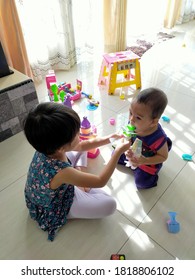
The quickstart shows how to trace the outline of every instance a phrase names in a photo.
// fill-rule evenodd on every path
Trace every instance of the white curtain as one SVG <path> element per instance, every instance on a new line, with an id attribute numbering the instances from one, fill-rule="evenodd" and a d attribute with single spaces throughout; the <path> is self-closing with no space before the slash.
<path id="1" fill-rule="evenodd" d="M 29 60 L 33 74 L 35 80 L 41 80 L 47 74 L 48 70 L 69 70 L 76 62 L 76 55 L 74 33 L 72 15 L 72 0 L 35 0 L 31 1 L 19 0 L 15 0 L 17 5 L 19 15 L 24 35 Z"/>
<path id="2" fill-rule="evenodd" d="M 127 32 L 127 43 L 131 43 L 131 38 L 141 36 L 144 34 L 155 34 L 161 30 L 163 28 L 165 12 L 167 1 L 165 0 L 127 0 L 127 28 L 126 26 Z"/>
<path id="3" fill-rule="evenodd" d="M 194 19 L 195 19 L 195 0 L 182 0 L 181 8 L 179 14 L 178 21 L 177 19 L 177 24 L 180 24 L 188 22 Z"/>
<path id="4" fill-rule="evenodd" d="M 78 63 L 85 61 L 93 60 L 94 55 L 97 55 L 98 53 L 102 53 L 104 44 L 103 39 L 103 0 L 72 0 L 73 23 L 75 36 L 75 40 L 77 60 Z"/>

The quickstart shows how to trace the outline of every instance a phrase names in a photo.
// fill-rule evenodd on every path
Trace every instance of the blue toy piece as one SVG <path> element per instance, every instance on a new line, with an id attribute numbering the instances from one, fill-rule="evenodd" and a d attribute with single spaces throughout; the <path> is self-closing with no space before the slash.
<path id="1" fill-rule="evenodd" d="M 176 212 L 168 212 L 168 213 L 170 217 L 171 218 L 167 221 L 168 231 L 171 233 L 178 233 L 180 230 L 180 225 L 176 220 L 175 218 L 177 214 Z"/>
<path id="2" fill-rule="evenodd" d="M 170 122 L 170 118 L 167 116 L 162 116 L 163 121 L 167 122 L 168 124 Z"/>
<path id="3" fill-rule="evenodd" d="M 96 100 L 92 98 L 93 99 L 88 99 L 89 105 L 87 107 L 88 110 L 93 111 L 97 109 L 99 105 L 99 101 L 96 101 Z"/>
<path id="4" fill-rule="evenodd" d="M 94 105 L 89 105 L 91 104 L 87 105 L 87 109 L 90 111 L 93 111 L 97 109 L 98 107 Z"/>
<path id="5" fill-rule="evenodd" d="M 184 160 L 189 161 L 193 161 L 192 155 L 188 154 L 183 154 L 182 157 Z"/>
<path id="6" fill-rule="evenodd" d="M 81 92 L 81 94 L 90 99 L 92 99 L 92 95 L 90 94 L 84 93 L 86 92 Z"/>

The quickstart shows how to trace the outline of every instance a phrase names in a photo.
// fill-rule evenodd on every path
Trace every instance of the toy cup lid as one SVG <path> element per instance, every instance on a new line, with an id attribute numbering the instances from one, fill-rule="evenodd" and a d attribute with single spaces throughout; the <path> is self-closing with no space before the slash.
<path id="1" fill-rule="evenodd" d="M 91 125 L 87 118 L 88 117 L 83 117 L 83 121 L 81 123 L 81 128 L 83 128 L 87 129 L 91 127 Z"/>

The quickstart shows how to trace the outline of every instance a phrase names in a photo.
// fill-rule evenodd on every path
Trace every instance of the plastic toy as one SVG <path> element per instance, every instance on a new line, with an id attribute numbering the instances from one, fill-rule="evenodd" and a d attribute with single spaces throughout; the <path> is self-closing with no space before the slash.
<path id="1" fill-rule="evenodd" d="M 133 152 L 135 157 L 140 157 L 142 153 L 142 141 L 140 139 L 136 138 L 131 148 L 132 152 Z"/>
<path id="2" fill-rule="evenodd" d="M 136 128 L 134 127 L 136 126 L 129 125 L 128 123 L 128 125 L 124 127 L 125 126 L 122 127 L 123 133 L 124 136 L 129 139 L 132 137 L 135 137 L 136 135 L 136 133 L 134 132 Z"/>
<path id="3" fill-rule="evenodd" d="M 80 93 L 86 97 L 86 98 L 91 99 L 92 97 L 92 95 L 90 94 L 84 93 L 86 92 L 82 92 Z"/>
<path id="4" fill-rule="evenodd" d="M 183 154 L 182 157 L 184 160 L 189 161 L 193 161 L 192 155 L 188 154 Z"/>
<path id="5" fill-rule="evenodd" d="M 93 111 L 97 109 L 99 105 L 99 101 L 96 101 L 96 100 L 92 98 L 93 99 L 88 99 L 89 105 L 87 107 L 88 110 Z"/>
<path id="6" fill-rule="evenodd" d="M 87 117 L 83 117 L 83 121 L 81 122 L 80 135 L 80 139 L 83 140 L 91 139 L 96 137 L 96 133 L 97 133 L 96 127 L 92 127 Z M 89 150 L 87 155 L 89 159 L 90 158 L 95 158 L 99 155 L 100 151 L 98 148 L 94 148 L 96 149 Z"/>
<path id="7" fill-rule="evenodd" d="M 126 92 L 122 91 L 120 93 L 120 99 L 123 100 L 125 99 L 125 93 Z"/>
<path id="8" fill-rule="evenodd" d="M 110 260 L 125 260 L 126 259 L 124 254 L 112 254 L 110 258 Z"/>
<path id="9" fill-rule="evenodd" d="M 76 100 L 80 99 L 81 97 L 82 83 L 81 81 L 77 79 L 76 82 L 76 89 L 74 89 L 72 88 L 70 83 L 66 84 L 61 84 L 60 89 L 60 90 L 64 90 L 66 92 L 64 93 L 69 93 L 71 97 L 71 100 L 75 101 Z"/>
<path id="10" fill-rule="evenodd" d="M 139 158 L 141 156 L 142 152 L 142 141 L 140 139 L 136 138 L 132 146 L 131 145 L 131 149 L 135 157 Z M 127 161 L 126 162 L 126 167 L 131 167 L 131 169 L 135 169 L 137 168 L 133 166 L 129 160 Z"/>
<path id="11" fill-rule="evenodd" d="M 53 94 L 53 101 L 55 102 L 59 102 L 58 88 L 56 84 L 52 84 L 50 88 L 50 89 Z"/>
<path id="12" fill-rule="evenodd" d="M 167 116 L 162 116 L 163 121 L 167 122 L 168 124 L 170 122 L 170 118 Z"/>
<path id="13" fill-rule="evenodd" d="M 82 84 L 82 82 L 81 81 L 77 79 L 76 82 L 76 89 L 72 88 L 70 83 L 61 83 L 57 85 L 56 80 L 57 79 L 53 77 L 54 76 L 56 75 L 54 74 L 53 73 L 52 79 L 50 76 L 46 78 L 47 85 L 49 98 L 50 98 L 50 101 L 59 102 L 64 102 L 65 95 L 66 96 L 69 92 L 71 100 L 75 101 L 81 98 Z"/>
<path id="14" fill-rule="evenodd" d="M 177 214 L 176 212 L 168 212 L 168 213 L 170 217 L 171 218 L 167 221 L 168 231 L 171 233 L 178 233 L 180 230 L 180 225 L 176 220 L 175 218 Z"/>
<path id="15" fill-rule="evenodd" d="M 115 119 L 114 118 L 110 118 L 109 122 L 110 122 L 111 125 L 115 125 Z"/>
<path id="16" fill-rule="evenodd" d="M 46 76 L 46 81 L 47 89 L 50 90 L 50 88 L 51 84 L 55 84 L 56 82 L 56 76 L 54 71 L 53 70 L 49 70 L 48 74 Z"/>
<path id="17" fill-rule="evenodd" d="M 67 94 L 63 103 L 65 105 L 71 108 L 72 108 L 72 103 L 71 96 L 68 94 Z"/>
<path id="18" fill-rule="evenodd" d="M 62 102 L 64 102 L 65 96 L 66 94 L 62 89 L 59 94 L 61 101 Z"/>

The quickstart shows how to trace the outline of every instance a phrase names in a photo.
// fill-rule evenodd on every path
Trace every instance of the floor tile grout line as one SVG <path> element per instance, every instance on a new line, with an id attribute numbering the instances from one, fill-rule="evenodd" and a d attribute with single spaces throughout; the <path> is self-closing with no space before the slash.
<path id="1" fill-rule="evenodd" d="M 25 176 L 27 176 L 27 173 L 24 174 L 20 176 L 12 182 L 8 184 L 9 185 L 2 187 L 4 188 L 0 190 L 0 193 L 4 191 L 10 187 L 12 186 L 10 185 L 12 185 L 18 181 Z"/>
<path id="2" fill-rule="evenodd" d="M 162 193 L 157 200 L 150 209 L 147 213 L 147 215 L 143 218 L 138 227 L 142 224 L 143 221 L 152 210 L 156 205 L 162 197 L 170 187 L 171 185 L 179 175 L 185 167 L 187 164 L 187 162 L 176 175 L 173 180 L 169 183 L 167 187 Z"/>

